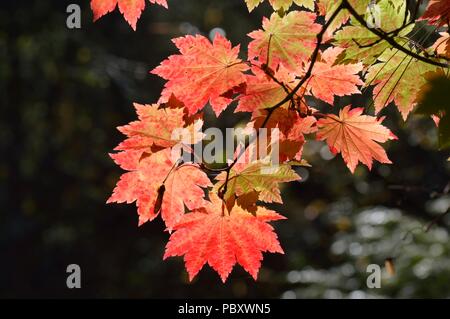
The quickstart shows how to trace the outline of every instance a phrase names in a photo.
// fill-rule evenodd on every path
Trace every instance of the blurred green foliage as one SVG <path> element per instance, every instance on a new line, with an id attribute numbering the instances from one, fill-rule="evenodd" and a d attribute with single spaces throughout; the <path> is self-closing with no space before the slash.
<path id="1" fill-rule="evenodd" d="M 138 228 L 136 210 L 133 205 L 105 205 L 106 200 L 121 172 L 107 156 L 122 137 L 115 128 L 135 119 L 132 102 L 154 103 L 160 93 L 162 81 L 147 73 L 175 50 L 169 39 L 189 33 L 209 34 L 216 28 L 224 30 L 233 43 L 245 47 L 249 40 L 246 34 L 260 26 L 261 17 L 271 11 L 266 4 L 249 14 L 242 0 L 210 1 L 170 0 L 171 11 L 153 5 L 144 12 L 134 33 L 116 10 L 93 25 L 88 0 L 80 1 L 83 17 L 81 30 L 66 29 L 66 5 L 74 1 L 41 0 L 32 2 L 2 1 L 0 15 L 0 149 L 3 156 L 0 165 L 0 297 L 7 297 L 262 297 L 450 297 L 449 272 L 448 219 L 443 219 L 426 234 L 418 232 L 395 250 L 397 273 L 394 278 L 384 279 L 382 290 L 369 290 L 365 285 L 365 265 L 370 262 L 382 263 L 408 229 L 431 222 L 449 203 L 449 154 L 437 150 L 437 133 L 433 122 L 428 118 L 412 117 L 405 125 L 393 106 L 386 109 L 387 124 L 401 140 L 389 145 L 388 153 L 394 165 L 376 165 L 371 172 L 362 166 L 352 176 L 339 157 L 334 160 L 324 143 L 312 142 L 305 151 L 305 159 L 314 164 L 312 168 L 297 168 L 304 181 L 291 184 L 283 190 L 285 205 L 274 207 L 290 219 L 275 224 L 286 255 L 266 255 L 259 279 L 256 283 L 241 269 L 236 269 L 224 286 L 213 271 L 205 268 L 193 283 L 188 282 L 181 258 L 162 262 L 162 256 L 168 236 L 159 220 Z M 205 125 L 224 128 L 238 125 L 248 118 L 228 110 L 218 119 L 208 110 Z M 82 290 L 66 289 L 66 266 L 72 263 L 80 264 L 82 271 Z M 371 104 L 366 95 L 336 101 L 341 105 L 353 102 L 362 106 Z M 313 104 L 318 108 L 330 112 L 331 106 Z"/>
<path id="2" fill-rule="evenodd" d="M 417 111 L 417 113 L 432 116 L 439 116 L 438 135 L 439 133 L 439 143 L 441 148 L 450 148 L 450 102 L 448 98 L 450 90 L 450 79 L 442 73 L 442 74 L 436 77 L 429 79 L 429 86 L 423 91 Z"/>

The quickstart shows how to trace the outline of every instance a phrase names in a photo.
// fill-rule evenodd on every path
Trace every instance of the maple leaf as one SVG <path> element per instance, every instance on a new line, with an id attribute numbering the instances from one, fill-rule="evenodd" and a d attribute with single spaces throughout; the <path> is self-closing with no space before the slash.
<path id="1" fill-rule="evenodd" d="M 272 70 L 276 70 L 280 63 L 290 71 L 295 72 L 298 67 L 309 59 L 316 45 L 316 35 L 320 32 L 321 28 L 320 24 L 315 23 L 316 16 L 313 12 L 293 11 L 281 18 L 276 12 L 271 15 L 270 20 L 264 17 L 263 24 L 263 30 L 252 31 L 249 35 L 253 40 L 249 43 L 248 51 L 249 59 L 257 59 L 261 63 L 267 64 Z"/>
<path id="2" fill-rule="evenodd" d="M 394 101 L 402 115 L 404 120 L 415 106 L 417 104 L 416 99 L 421 87 L 425 84 L 426 80 L 424 77 L 424 73 L 436 71 L 438 67 L 429 64 L 421 61 L 416 60 L 408 55 L 396 49 L 388 49 L 377 59 L 381 62 L 370 67 L 366 77 L 366 85 L 375 85 L 374 92 L 374 104 L 377 113 L 390 103 Z"/>
<path id="3" fill-rule="evenodd" d="M 136 29 L 136 24 L 140 17 L 142 12 L 145 8 L 145 0 L 91 0 L 91 8 L 93 12 L 94 16 L 94 22 L 106 14 L 113 11 L 118 5 L 120 11 L 123 15 L 125 19 L 135 31 Z M 148 0 L 153 4 L 158 4 L 167 8 L 168 6 L 166 0 Z"/>
<path id="4" fill-rule="evenodd" d="M 447 0 L 430 0 L 426 9 L 420 20 L 428 20 L 429 22 L 438 26 L 442 26 L 449 23 L 450 17 L 450 2 Z"/>
<path id="5" fill-rule="evenodd" d="M 334 96 L 342 96 L 361 93 L 357 86 L 365 85 L 358 74 L 363 68 L 362 63 L 343 65 L 334 65 L 337 57 L 344 49 L 340 48 L 328 48 L 322 55 L 323 62 L 315 62 L 311 75 L 306 84 L 307 88 L 315 97 L 324 101 L 332 105 L 334 102 Z"/>
<path id="6" fill-rule="evenodd" d="M 237 197 L 257 191 L 259 195 L 259 200 L 268 203 L 276 202 L 277 203 L 282 203 L 279 185 L 281 183 L 299 180 L 300 178 L 291 167 L 289 164 L 280 164 L 276 165 L 272 163 L 270 154 L 262 159 L 257 159 L 258 145 L 254 143 L 246 149 L 243 155 L 241 155 L 238 161 L 229 172 L 227 190 L 223 197 L 226 201 L 233 196 Z M 227 172 L 223 172 L 216 177 L 217 182 L 214 188 L 218 193 L 223 189 L 223 185 L 227 179 Z M 239 148 L 236 152 L 236 156 L 240 155 L 241 151 Z"/>
<path id="7" fill-rule="evenodd" d="M 318 7 L 320 15 L 324 15 L 327 22 L 336 11 L 342 3 L 342 0 L 318 0 Z M 325 34 L 326 38 L 330 37 L 336 30 L 340 28 L 343 24 L 347 23 L 351 15 L 347 10 L 341 10 L 329 26 Z M 354 8 L 356 12 L 362 15 L 366 12 L 368 6 L 371 0 L 349 0 L 349 4 Z"/>
<path id="8" fill-rule="evenodd" d="M 303 118 L 297 115 L 293 117 L 295 120 L 290 130 L 286 133 L 281 132 L 280 137 L 279 148 L 279 152 L 280 162 L 288 161 L 291 165 L 291 161 L 302 161 L 303 149 L 304 144 L 305 146 L 306 140 L 305 135 L 315 133 L 317 130 L 317 119 L 313 116 L 308 116 Z"/>
<path id="9" fill-rule="evenodd" d="M 358 21 L 351 19 L 351 25 L 344 27 L 335 34 L 333 41 L 336 45 L 345 49 L 337 58 L 336 63 L 341 64 L 356 63 L 361 62 L 366 66 L 372 65 L 376 60 L 378 56 L 391 46 L 388 42 L 380 38 L 370 30 L 363 26 Z M 406 2 L 402 0 L 380 0 L 377 4 L 379 11 L 379 16 L 380 28 L 387 33 L 396 30 L 402 27 L 405 16 L 405 11 Z M 403 43 L 405 36 L 413 30 L 414 24 L 402 29 L 398 35 L 392 38 L 399 43 Z"/>
<path id="10" fill-rule="evenodd" d="M 114 150 L 125 151 L 135 151 L 138 157 L 144 153 L 151 153 L 155 149 L 159 149 L 173 147 L 179 143 L 190 144 L 195 144 L 203 139 L 204 135 L 200 132 L 204 121 L 198 120 L 185 128 L 184 113 L 183 108 L 160 108 L 159 104 L 149 105 L 143 105 L 135 103 L 134 106 L 138 115 L 139 120 L 118 128 L 120 132 L 129 137 L 118 145 Z"/>
<path id="11" fill-rule="evenodd" d="M 190 280 L 194 278 L 207 262 L 218 273 L 224 283 L 235 265 L 238 262 L 256 281 L 263 257 L 263 252 L 284 253 L 272 226 L 268 222 L 284 219 L 284 217 L 270 210 L 259 207 L 254 215 L 236 205 L 229 212 L 221 199 L 215 193 L 210 193 L 210 203 L 203 209 L 184 215 L 174 228 L 175 232 L 171 236 L 164 255 L 164 259 L 175 256 L 183 256 Z"/>
<path id="12" fill-rule="evenodd" d="M 316 124 L 316 119 L 312 116 L 300 117 L 297 111 L 283 107 L 278 107 L 272 114 L 265 126 L 268 130 L 279 129 L 279 159 L 280 163 L 293 160 L 301 162 L 303 147 L 306 141 L 304 135 L 308 134 L 315 133 L 317 129 Z M 259 129 L 265 121 L 267 114 L 267 110 L 262 110 L 259 112 L 255 111 L 253 114 L 253 121 L 248 124 L 248 129 Z M 271 138 L 269 135 L 268 140 L 268 144 L 271 145 Z M 270 153 L 270 148 L 267 152 Z"/>
<path id="13" fill-rule="evenodd" d="M 130 171 L 122 175 L 107 203 L 129 203 L 137 202 L 139 221 L 139 226 L 156 218 L 160 212 L 169 230 L 175 225 L 185 212 L 184 204 L 190 210 L 205 206 L 203 187 L 212 186 L 208 177 L 200 168 L 192 164 L 188 165 L 177 166 L 177 161 L 173 157 L 170 149 L 165 149 L 142 158 L 135 157 L 133 152 L 123 152 L 111 155 L 115 162 L 123 168 Z"/>
<path id="14" fill-rule="evenodd" d="M 450 58 L 450 34 L 445 32 L 440 32 L 442 33 L 439 33 L 441 37 L 437 39 L 435 43 L 432 47 L 438 55 L 445 57 Z"/>
<path id="15" fill-rule="evenodd" d="M 269 0 L 270 3 L 274 10 L 281 10 L 279 9 L 287 10 L 291 7 L 293 3 L 298 4 L 296 5 L 302 6 L 313 11 L 315 6 L 314 1 L 315 0 Z M 264 1 L 265 0 L 245 0 L 246 3 L 250 12 L 255 9 L 258 5 Z"/>
<path id="16" fill-rule="evenodd" d="M 325 118 L 320 119 L 317 124 L 319 128 L 317 135 L 318 140 L 325 140 L 334 154 L 340 153 L 351 172 L 354 173 L 355 169 L 359 162 L 364 164 L 371 170 L 373 159 L 382 163 L 391 164 L 385 151 L 378 143 L 382 143 L 396 138 L 389 129 L 381 125 L 382 119 L 378 119 L 372 116 L 362 115 L 363 108 L 358 108 L 350 109 L 350 106 L 346 106 L 339 112 L 339 116 L 331 114 L 327 114 Z"/>
<path id="17" fill-rule="evenodd" d="M 337 32 L 334 38 L 336 45 L 344 49 L 342 53 L 337 57 L 336 64 L 362 63 L 366 66 L 371 66 L 383 52 L 392 46 L 385 40 L 380 40 L 379 37 L 362 26 L 347 26 Z M 399 36 L 392 37 L 399 43 L 404 42 L 404 37 L 415 27 L 412 25 L 400 31 Z"/>
<path id="18" fill-rule="evenodd" d="M 166 102 L 173 95 L 184 104 L 190 116 L 195 114 L 209 102 L 217 116 L 225 109 L 232 100 L 224 95 L 245 83 L 246 79 L 243 73 L 249 67 L 238 58 L 239 46 L 232 47 L 231 43 L 220 34 L 216 34 L 213 44 L 205 37 L 200 35 L 177 38 L 173 41 L 182 54 L 171 56 L 151 72 L 167 80 L 160 102 Z"/>
<path id="19" fill-rule="evenodd" d="M 211 182 L 207 175 L 195 165 L 189 164 L 185 164 L 174 170 L 164 183 L 165 187 L 165 193 L 162 202 L 161 211 L 162 217 L 165 222 L 168 229 L 172 231 L 172 226 L 175 225 L 183 214 L 186 206 L 188 210 L 192 210 L 204 207 L 206 203 L 204 199 L 204 188 L 212 186 Z"/>

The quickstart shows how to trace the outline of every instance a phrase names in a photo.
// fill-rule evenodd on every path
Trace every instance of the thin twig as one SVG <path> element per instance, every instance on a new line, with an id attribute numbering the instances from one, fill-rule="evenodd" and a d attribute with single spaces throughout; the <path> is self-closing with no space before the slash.
<path id="1" fill-rule="evenodd" d="M 407 49 L 400 45 L 391 37 L 383 31 L 379 29 L 374 28 L 370 28 L 364 18 L 358 14 L 358 13 L 347 0 L 342 0 L 342 6 L 349 11 L 354 18 L 362 25 L 368 30 L 370 31 L 387 42 L 395 48 L 405 53 L 410 56 L 428 64 L 434 65 L 436 66 L 448 68 L 449 67 L 448 63 L 442 63 L 420 55 Z"/>
<path id="2" fill-rule="evenodd" d="M 450 209 L 446 209 L 448 210 L 446 212 L 439 215 L 435 218 L 426 226 L 424 231 L 425 233 L 429 232 L 430 229 L 435 225 L 441 221 L 444 217 L 450 213 Z"/>

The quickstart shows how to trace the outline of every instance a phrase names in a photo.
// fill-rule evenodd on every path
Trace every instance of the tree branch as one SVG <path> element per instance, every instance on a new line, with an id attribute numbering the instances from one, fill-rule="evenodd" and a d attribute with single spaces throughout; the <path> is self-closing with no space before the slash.
<path id="1" fill-rule="evenodd" d="M 420 55 L 407 49 L 399 44 L 392 38 L 387 34 L 381 30 L 374 28 L 370 28 L 364 18 L 358 14 L 358 13 L 347 0 L 342 0 L 342 6 L 349 11 L 354 18 L 362 25 L 368 30 L 376 35 L 390 44 L 395 48 L 410 56 L 428 64 L 445 68 L 449 68 L 449 64 L 436 61 L 426 57 Z"/>

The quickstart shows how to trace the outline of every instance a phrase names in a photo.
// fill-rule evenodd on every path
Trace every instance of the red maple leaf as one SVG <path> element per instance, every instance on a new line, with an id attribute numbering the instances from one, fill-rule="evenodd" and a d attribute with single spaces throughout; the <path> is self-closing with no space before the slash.
<path id="1" fill-rule="evenodd" d="M 106 14 L 113 11 L 116 7 L 118 5 L 120 11 L 123 15 L 125 19 L 135 31 L 137 22 L 140 17 L 142 12 L 145 8 L 145 0 L 91 0 L 91 8 L 93 12 L 94 16 L 94 22 Z M 167 8 L 168 6 L 166 0 L 148 0 L 154 4 L 158 4 Z"/>
<path id="2" fill-rule="evenodd" d="M 427 20 L 431 23 L 440 26 L 442 26 L 449 23 L 450 17 L 450 2 L 447 0 L 430 0 L 426 9 L 426 10 L 420 20 Z"/>
<path id="3" fill-rule="evenodd" d="M 237 262 L 256 280 L 263 256 L 262 252 L 284 253 L 280 245 L 274 229 L 266 222 L 284 219 L 284 217 L 272 211 L 259 207 L 254 215 L 236 205 L 229 212 L 222 200 L 214 193 L 210 193 L 210 203 L 203 209 L 184 215 L 178 224 L 174 226 L 175 231 L 171 236 L 163 259 L 174 256 L 183 256 L 190 280 L 194 278 L 207 262 L 218 273 L 224 283 Z"/>
<path id="4" fill-rule="evenodd" d="M 212 43 L 202 35 L 181 37 L 173 40 L 181 54 L 171 56 L 151 72 L 156 74 L 167 80 L 160 102 L 165 102 L 173 95 L 178 99 L 183 102 L 190 115 L 195 114 L 209 102 L 218 116 L 232 101 L 227 94 L 234 89 L 241 87 L 246 80 L 243 73 L 249 67 L 238 58 L 239 46 L 233 47 L 229 41 L 218 33 Z"/>

